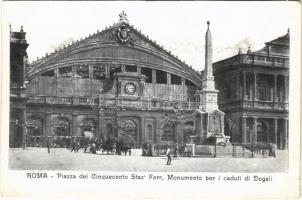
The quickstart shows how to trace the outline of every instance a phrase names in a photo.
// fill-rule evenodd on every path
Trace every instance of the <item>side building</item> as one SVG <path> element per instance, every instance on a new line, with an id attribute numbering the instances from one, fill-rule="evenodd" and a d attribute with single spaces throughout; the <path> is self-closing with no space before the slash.
<path id="1" fill-rule="evenodd" d="M 265 43 L 265 47 L 252 53 L 249 48 L 246 54 L 239 53 L 233 57 L 217 62 L 213 64 L 213 70 L 216 82 L 216 88 L 220 91 L 218 98 L 219 108 L 226 113 L 225 134 L 231 136 L 232 143 L 251 144 L 272 143 L 277 145 L 278 149 L 288 149 L 288 113 L 289 79 L 289 47 L 290 35 L 288 31 L 286 35 Z"/>
<path id="2" fill-rule="evenodd" d="M 9 139 L 9 147 L 19 147 L 25 144 L 26 138 L 26 131 L 25 127 L 26 117 L 25 112 L 26 114 L 26 104 L 27 98 L 26 98 L 25 75 L 25 67 L 27 56 L 26 50 L 29 44 L 27 42 L 25 38 L 26 34 L 23 30 L 23 26 L 19 32 L 14 32 L 10 31 L 10 104 Z"/>

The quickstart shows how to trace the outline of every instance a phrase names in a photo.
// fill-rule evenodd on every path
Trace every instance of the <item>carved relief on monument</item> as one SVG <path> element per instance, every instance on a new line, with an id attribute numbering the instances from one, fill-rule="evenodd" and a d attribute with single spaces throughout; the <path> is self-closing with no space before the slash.
<path id="1" fill-rule="evenodd" d="M 208 128 L 209 126 L 209 132 L 216 133 L 221 133 L 221 116 L 218 112 L 214 112 L 210 114 L 209 117 L 209 122 L 208 126 L 209 124 Z"/>

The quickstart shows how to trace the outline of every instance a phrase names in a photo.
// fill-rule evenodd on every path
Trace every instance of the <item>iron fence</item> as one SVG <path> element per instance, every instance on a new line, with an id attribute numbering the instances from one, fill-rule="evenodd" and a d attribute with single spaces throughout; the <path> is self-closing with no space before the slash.
<path id="1" fill-rule="evenodd" d="M 276 145 L 271 143 L 244 144 L 240 143 L 229 143 L 225 145 L 205 145 L 185 144 L 181 144 L 177 146 L 176 144 L 172 145 L 162 144 L 147 144 L 147 143 L 142 146 L 143 151 L 143 155 L 148 156 L 162 156 L 166 155 L 167 148 L 170 148 L 175 155 L 183 157 L 240 157 L 244 157 L 248 158 L 255 157 L 267 157 L 276 156 Z"/>

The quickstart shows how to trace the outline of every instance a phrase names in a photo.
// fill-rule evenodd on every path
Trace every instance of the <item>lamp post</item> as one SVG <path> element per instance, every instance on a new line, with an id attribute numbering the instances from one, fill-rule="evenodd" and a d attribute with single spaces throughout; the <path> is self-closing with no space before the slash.
<path id="1" fill-rule="evenodd" d="M 177 135 L 176 134 L 177 138 L 176 138 L 177 140 L 177 153 L 178 155 L 179 147 L 179 125 L 181 125 L 183 121 L 183 114 L 184 113 L 180 112 L 180 110 L 176 104 L 174 107 L 174 112 L 176 115 L 177 119 L 176 123 L 176 127 Z"/>
<path id="2" fill-rule="evenodd" d="M 173 108 L 174 112 L 176 116 L 176 121 L 172 122 L 172 124 L 176 129 L 176 148 L 177 148 L 175 156 L 178 157 L 179 155 L 179 133 L 178 135 L 179 129 L 179 125 L 181 125 L 183 120 L 183 114 L 180 110 L 177 105 L 174 105 Z M 165 114 L 165 117 L 168 118 L 168 114 Z"/>

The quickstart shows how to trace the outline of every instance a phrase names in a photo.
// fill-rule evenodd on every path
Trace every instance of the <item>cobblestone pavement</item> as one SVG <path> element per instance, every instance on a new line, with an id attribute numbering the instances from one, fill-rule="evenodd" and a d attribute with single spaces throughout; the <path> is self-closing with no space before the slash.
<path id="1" fill-rule="evenodd" d="M 277 151 L 277 158 L 270 157 L 268 158 L 218 158 L 196 158 L 198 157 L 188 158 L 182 157 L 176 158 L 172 158 L 172 165 L 166 165 L 167 157 L 152 157 L 134 156 L 116 155 L 94 154 L 84 153 L 82 149 L 78 153 L 71 152 L 67 149 L 59 148 L 52 149 L 49 155 L 46 148 L 28 148 L 24 150 L 21 148 L 9 149 L 9 168 L 19 170 L 78 170 L 101 171 L 116 171 L 161 172 L 169 171 L 170 172 L 283 172 L 287 171 L 288 165 L 288 151 Z"/>

